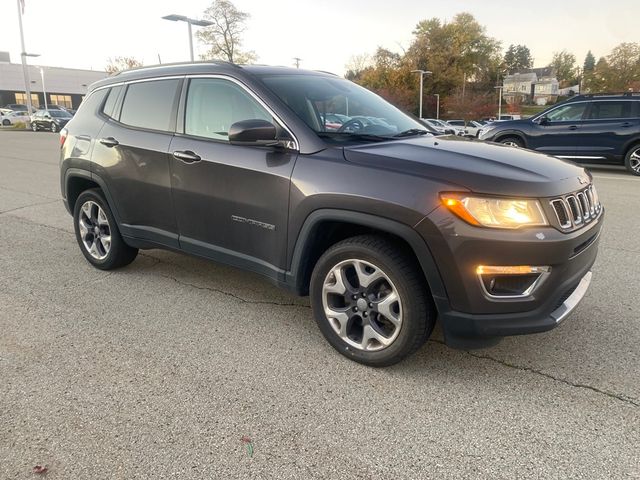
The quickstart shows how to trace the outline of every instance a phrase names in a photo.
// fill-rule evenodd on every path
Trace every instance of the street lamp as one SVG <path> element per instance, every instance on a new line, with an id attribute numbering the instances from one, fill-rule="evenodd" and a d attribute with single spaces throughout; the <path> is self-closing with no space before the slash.
<path id="1" fill-rule="evenodd" d="M 493 88 L 499 90 L 499 103 L 498 118 L 496 119 L 500 120 L 501 118 L 502 99 L 503 87 L 504 86 L 500 85 Z"/>
<path id="2" fill-rule="evenodd" d="M 32 106 L 30 82 L 29 74 L 26 61 L 26 57 L 39 57 L 41 54 L 28 53 L 22 50 L 21 56 L 26 87 L 25 90 L 27 106 L 29 114 L 30 115 L 32 114 L 33 106 Z"/>
<path id="3" fill-rule="evenodd" d="M 434 94 L 435 98 L 436 96 L 437 102 L 436 119 L 439 119 L 440 100 L 440 94 Z"/>
<path id="4" fill-rule="evenodd" d="M 213 25 L 213 22 L 205 20 L 199 20 L 186 17 L 181 15 L 173 14 L 161 17 L 166 20 L 175 21 L 185 21 L 188 25 L 189 44 L 190 50 L 190 58 L 193 63 L 194 60 L 193 42 L 192 33 L 192 25 L 201 26 L 208 26 Z"/>
<path id="5" fill-rule="evenodd" d="M 48 105 L 46 92 L 44 76 L 44 71 L 42 67 L 40 67 L 40 72 L 42 81 L 43 97 L 44 98 L 45 110 L 48 110 Z"/>
<path id="6" fill-rule="evenodd" d="M 433 72 L 419 69 L 417 70 L 412 70 L 411 73 L 420 73 L 420 91 L 419 96 L 420 94 L 419 101 L 419 118 L 422 118 L 423 110 L 423 89 L 424 75 L 429 75 Z"/>

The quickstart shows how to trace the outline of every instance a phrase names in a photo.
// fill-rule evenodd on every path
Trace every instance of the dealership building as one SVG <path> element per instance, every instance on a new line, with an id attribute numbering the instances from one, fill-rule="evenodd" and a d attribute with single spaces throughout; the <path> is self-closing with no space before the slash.
<path id="1" fill-rule="evenodd" d="M 27 66 L 29 75 L 32 105 L 36 108 L 44 108 L 45 102 L 44 96 L 46 91 L 47 104 L 59 105 L 66 108 L 77 109 L 82 101 L 90 85 L 95 82 L 108 76 L 107 72 L 99 71 L 52 67 L 31 66 Z M 25 80 L 21 63 L 12 63 L 8 52 L 0 52 L 0 108 L 8 104 L 26 104 Z"/>

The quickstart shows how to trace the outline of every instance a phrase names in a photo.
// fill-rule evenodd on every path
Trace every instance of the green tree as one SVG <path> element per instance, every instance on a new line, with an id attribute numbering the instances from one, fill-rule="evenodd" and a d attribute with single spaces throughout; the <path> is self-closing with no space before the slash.
<path id="1" fill-rule="evenodd" d="M 531 68 L 533 65 L 533 61 L 530 50 L 524 45 L 515 45 L 511 44 L 504 55 L 504 65 L 507 72 L 511 74 Z"/>
<path id="2" fill-rule="evenodd" d="M 562 51 L 554 53 L 552 60 L 549 66 L 554 69 L 556 76 L 560 83 L 561 88 L 572 85 L 575 83 L 577 77 L 576 58 L 573 54 L 563 49 Z"/>
<path id="3" fill-rule="evenodd" d="M 204 44 L 209 46 L 209 50 L 201 56 L 202 60 L 221 58 L 232 63 L 251 63 L 258 59 L 254 51 L 241 51 L 242 35 L 246 29 L 245 22 L 251 17 L 248 13 L 238 10 L 230 0 L 215 0 L 204 12 L 204 17 L 214 23 L 210 26 L 203 28 L 197 32 L 196 37 Z"/>
<path id="4" fill-rule="evenodd" d="M 590 50 L 589 50 L 585 58 L 583 66 L 583 71 L 586 75 L 587 72 L 591 72 L 595 69 L 596 61 L 595 57 Z"/>
<path id="5" fill-rule="evenodd" d="M 110 74 L 113 74 L 121 71 L 139 67 L 143 66 L 142 62 L 133 57 L 117 56 L 119 57 L 109 58 L 107 66 L 105 67 L 105 71 Z"/>

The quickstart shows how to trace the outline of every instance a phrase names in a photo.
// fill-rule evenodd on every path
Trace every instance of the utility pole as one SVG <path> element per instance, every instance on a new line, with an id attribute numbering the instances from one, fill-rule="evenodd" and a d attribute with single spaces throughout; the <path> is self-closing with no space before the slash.
<path id="1" fill-rule="evenodd" d="M 42 81 L 43 95 L 45 107 L 45 110 L 48 110 L 48 106 L 46 90 L 45 85 L 44 75 L 44 71 L 42 67 L 40 67 L 40 72 Z"/>
<path id="2" fill-rule="evenodd" d="M 30 81 L 26 59 L 27 54 L 26 51 L 24 37 L 22 19 L 22 4 L 21 0 L 17 0 L 18 15 L 19 21 L 19 25 L 21 44 L 21 59 L 25 84 L 26 102 L 28 110 L 29 115 L 33 114 L 32 113 L 32 107 L 31 96 Z"/>
<path id="3" fill-rule="evenodd" d="M 436 115 L 436 119 L 439 119 L 440 101 L 440 94 L 433 94 L 436 96 L 437 104 Z"/>
<path id="4" fill-rule="evenodd" d="M 300 67 L 300 63 L 302 60 L 302 58 L 298 57 L 293 57 L 294 63 L 296 68 L 299 69 Z"/>
<path id="5" fill-rule="evenodd" d="M 499 101 L 498 112 L 498 116 L 497 120 L 500 120 L 502 107 L 502 99 L 503 87 L 501 84 L 500 86 L 493 87 L 498 90 L 499 94 Z"/>

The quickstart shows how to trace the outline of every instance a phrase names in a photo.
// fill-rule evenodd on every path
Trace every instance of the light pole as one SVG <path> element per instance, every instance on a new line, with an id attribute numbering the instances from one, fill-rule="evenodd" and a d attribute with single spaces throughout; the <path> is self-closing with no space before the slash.
<path id="1" fill-rule="evenodd" d="M 42 67 L 40 67 L 40 72 L 42 81 L 43 95 L 45 107 L 45 110 L 48 110 L 48 105 L 46 92 L 44 76 L 44 71 Z"/>
<path id="2" fill-rule="evenodd" d="M 419 96 L 420 94 L 419 101 L 419 118 L 422 118 L 423 112 L 423 91 L 424 75 L 428 75 L 432 73 L 433 72 L 429 71 L 419 69 L 417 70 L 412 70 L 411 73 L 419 73 L 420 75 L 420 91 Z"/>
<path id="3" fill-rule="evenodd" d="M 436 119 L 439 119 L 440 100 L 440 94 L 434 94 L 435 98 L 436 96 L 437 102 Z"/>
<path id="4" fill-rule="evenodd" d="M 30 84 L 30 80 L 26 61 L 26 57 L 31 56 L 39 56 L 34 54 L 28 54 L 26 51 L 23 29 L 22 19 L 23 9 L 23 5 L 21 0 L 17 0 L 18 15 L 19 21 L 19 26 L 21 45 L 21 59 L 25 84 L 26 103 L 28 110 L 29 115 L 33 114 L 32 113 L 31 93 Z"/>
<path id="5" fill-rule="evenodd" d="M 503 86 L 502 85 L 494 87 L 494 89 L 499 89 L 499 103 L 498 116 L 497 120 L 500 120 L 501 114 L 502 102 L 502 98 Z"/>
<path id="6" fill-rule="evenodd" d="M 189 44 L 190 50 L 190 58 L 193 63 L 194 60 L 193 42 L 192 33 L 192 25 L 201 26 L 209 26 L 213 24 L 213 22 L 205 20 L 201 20 L 193 19 L 185 16 L 173 14 L 162 17 L 162 19 L 173 21 L 185 21 L 188 25 Z"/>

